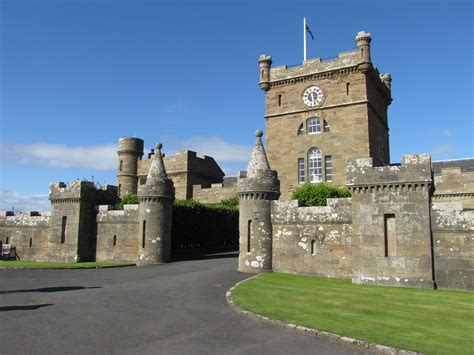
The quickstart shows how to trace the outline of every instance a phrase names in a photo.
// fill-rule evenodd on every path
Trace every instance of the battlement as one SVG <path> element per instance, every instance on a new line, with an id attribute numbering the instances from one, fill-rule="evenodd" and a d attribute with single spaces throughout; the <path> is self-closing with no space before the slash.
<path id="1" fill-rule="evenodd" d="M 372 158 L 368 158 L 356 159 L 349 162 L 346 169 L 347 175 L 347 186 L 353 190 L 360 187 L 375 187 L 390 190 L 401 188 L 407 188 L 408 190 L 420 188 L 430 185 L 432 181 L 431 158 L 429 154 L 416 154 L 414 155 L 402 155 L 401 164 L 396 164 L 378 167 L 373 166 Z"/>
<path id="2" fill-rule="evenodd" d="M 117 187 L 112 185 L 105 185 L 99 188 L 97 188 L 93 182 L 82 180 L 74 180 L 69 183 L 69 186 L 62 182 L 54 182 L 49 184 L 49 198 L 52 203 L 61 202 L 88 202 L 93 203 L 108 202 L 114 205 L 117 201 Z"/>
<path id="3" fill-rule="evenodd" d="M 167 173 L 171 176 L 182 173 L 190 173 L 221 178 L 225 175 L 217 163 L 212 157 L 205 155 L 203 157 L 199 157 L 196 152 L 189 150 L 182 151 L 178 151 L 173 155 L 164 157 L 164 162 Z M 154 152 L 149 154 L 150 159 L 138 161 L 138 176 L 143 177 L 147 175 L 151 162 L 154 158 Z"/>
<path id="4" fill-rule="evenodd" d="M 327 206 L 305 207 L 301 206 L 299 200 L 285 201 L 272 201 L 272 212 L 271 216 L 273 224 L 292 224 L 309 223 L 313 224 L 324 223 L 329 223 L 333 224 L 338 223 L 351 223 L 352 219 L 352 203 L 351 198 L 333 198 L 327 200 Z"/>
<path id="5" fill-rule="evenodd" d="M 272 67 L 270 73 L 270 81 L 272 82 L 289 79 L 295 79 L 300 76 L 305 76 L 313 74 L 319 74 L 335 70 L 358 66 L 357 65 L 361 61 L 357 50 L 350 50 L 352 51 L 340 52 L 338 56 L 339 57 L 327 59 L 326 60 L 319 57 L 309 59 L 299 66 L 289 67 L 286 65 Z"/>
<path id="6" fill-rule="evenodd" d="M 119 154 L 121 153 L 125 153 L 129 152 L 130 154 L 139 155 L 139 156 L 143 155 L 144 143 L 143 139 L 132 137 L 120 137 L 119 139 L 118 150 Z"/>
<path id="7" fill-rule="evenodd" d="M 138 223 L 138 211 L 139 207 L 138 203 L 133 205 L 124 205 L 123 210 L 119 210 L 113 205 L 101 205 L 97 206 L 98 213 L 96 219 L 97 223 L 115 223 L 119 222 L 126 223 Z"/>
<path id="8" fill-rule="evenodd" d="M 0 211 L 0 222 L 5 226 L 30 227 L 49 227 L 49 223 L 51 215 L 49 211 L 47 212 L 41 213 L 34 211 L 23 211 L 15 214 L 13 211 Z"/>

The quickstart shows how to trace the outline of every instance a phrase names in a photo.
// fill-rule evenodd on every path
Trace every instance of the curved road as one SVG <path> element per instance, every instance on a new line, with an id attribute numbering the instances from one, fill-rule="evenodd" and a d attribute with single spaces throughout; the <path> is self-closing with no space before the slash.
<path id="1" fill-rule="evenodd" d="M 247 319 L 228 308 L 225 301 L 225 292 L 237 282 L 250 276 L 236 272 L 236 252 L 197 260 L 180 261 L 158 266 L 83 270 L 0 270 L 0 353 L 13 354 L 47 353 L 122 354 L 138 353 L 155 354 L 352 354 L 362 352 L 292 333 Z"/>

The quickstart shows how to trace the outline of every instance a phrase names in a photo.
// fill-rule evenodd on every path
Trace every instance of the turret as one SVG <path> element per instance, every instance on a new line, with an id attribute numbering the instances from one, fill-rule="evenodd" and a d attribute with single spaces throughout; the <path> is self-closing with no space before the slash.
<path id="1" fill-rule="evenodd" d="M 279 199 L 280 193 L 280 184 L 276 171 L 271 170 L 267 158 L 262 142 L 261 138 L 263 134 L 259 129 L 256 133 L 256 143 L 253 149 L 251 158 L 249 162 L 246 175 L 241 175 L 238 182 L 239 210 L 239 221 L 240 249 L 238 270 L 242 272 L 253 273 L 258 273 L 272 270 L 272 235 L 271 212 L 271 201 Z"/>
<path id="2" fill-rule="evenodd" d="M 365 31 L 359 31 L 355 39 L 359 51 L 361 62 L 371 63 L 370 47 L 371 39 L 370 33 L 366 33 Z"/>
<path id="3" fill-rule="evenodd" d="M 119 197 L 130 194 L 134 194 L 137 193 L 138 176 L 137 177 L 138 169 L 138 162 L 143 156 L 144 141 L 142 139 L 129 137 L 122 137 L 119 139 L 118 152 L 117 150 L 118 158 L 118 171 L 117 175 L 118 191 Z"/>
<path id="4" fill-rule="evenodd" d="M 138 187 L 139 211 L 139 218 L 140 228 L 138 264 L 142 265 L 169 262 L 171 255 L 171 239 L 172 205 L 175 193 L 172 180 L 167 176 L 161 152 L 162 144 L 156 144 L 155 156 L 151 163 L 146 182 Z"/>
<path id="5" fill-rule="evenodd" d="M 262 90 L 266 92 L 270 89 L 270 72 L 272 61 L 272 57 L 270 56 L 266 56 L 265 54 L 261 54 L 259 59 L 260 71 L 260 78 L 259 85 Z"/>

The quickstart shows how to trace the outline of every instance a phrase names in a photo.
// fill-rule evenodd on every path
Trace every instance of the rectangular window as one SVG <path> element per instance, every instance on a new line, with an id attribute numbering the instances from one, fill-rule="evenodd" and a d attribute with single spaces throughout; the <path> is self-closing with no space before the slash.
<path id="1" fill-rule="evenodd" d="M 247 252 L 250 253 L 251 251 L 251 242 L 252 224 L 252 220 L 248 220 L 247 243 Z"/>
<path id="2" fill-rule="evenodd" d="M 320 119 L 318 118 L 312 118 L 307 121 L 307 133 L 310 134 L 320 133 L 321 129 L 320 124 Z"/>
<path id="3" fill-rule="evenodd" d="M 385 253 L 385 257 L 396 256 L 397 254 L 396 235 L 395 218 L 395 214 L 384 214 L 384 235 Z"/>
<path id="4" fill-rule="evenodd" d="M 280 93 L 278 96 L 278 106 L 281 106 L 281 100 L 282 96 Z"/>
<path id="5" fill-rule="evenodd" d="M 5 242 L 5 244 L 9 244 L 10 240 L 9 237 L 6 237 Z"/>
<path id="6" fill-rule="evenodd" d="M 146 234 L 146 220 L 143 221 L 142 238 L 142 248 L 145 248 Z"/>
<path id="7" fill-rule="evenodd" d="M 304 158 L 298 158 L 298 182 L 300 183 L 304 183 L 305 181 L 305 173 Z"/>
<path id="8" fill-rule="evenodd" d="M 29 247 L 31 248 L 33 243 L 32 242 L 32 238 L 29 238 Z"/>
<path id="9" fill-rule="evenodd" d="M 328 156 L 325 156 L 325 178 L 326 182 L 331 182 L 333 181 L 332 172 L 332 158 L 330 155 L 326 155 Z"/>
<path id="10" fill-rule="evenodd" d="M 350 84 L 348 81 L 346 84 L 346 95 L 349 95 L 350 93 Z"/>
<path id="11" fill-rule="evenodd" d="M 67 220 L 67 216 L 63 216 L 62 218 L 62 222 L 61 233 L 60 242 L 61 244 L 65 243 L 66 237 L 66 230 Z"/>

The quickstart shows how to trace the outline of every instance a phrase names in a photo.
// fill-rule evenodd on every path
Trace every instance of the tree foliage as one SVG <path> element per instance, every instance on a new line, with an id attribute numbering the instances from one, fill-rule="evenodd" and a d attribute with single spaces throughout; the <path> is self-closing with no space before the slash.
<path id="1" fill-rule="evenodd" d="M 138 204 L 139 202 L 137 194 L 131 194 L 127 195 L 124 195 L 121 199 L 118 205 L 119 210 L 120 209 L 123 209 L 123 206 L 127 204 Z"/>

